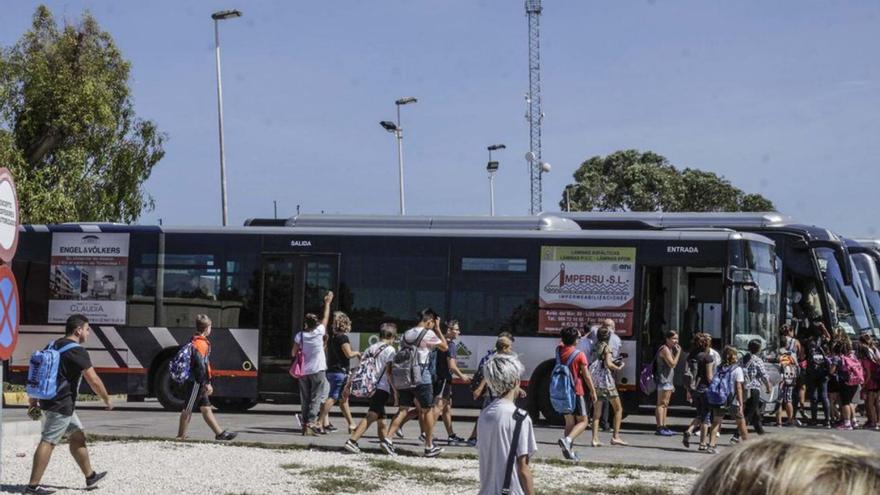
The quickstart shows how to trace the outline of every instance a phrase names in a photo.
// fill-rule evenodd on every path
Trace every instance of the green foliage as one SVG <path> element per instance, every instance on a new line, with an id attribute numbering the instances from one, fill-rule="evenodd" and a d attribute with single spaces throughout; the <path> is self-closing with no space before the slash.
<path id="1" fill-rule="evenodd" d="M 23 223 L 54 223 L 70 221 L 106 221 L 131 222 L 153 207 L 153 199 L 143 191 L 142 185 L 164 153 L 162 144 L 166 138 L 153 122 L 136 118 L 128 84 L 130 65 L 122 56 L 110 35 L 101 29 L 90 13 L 85 13 L 77 25 L 65 23 L 60 29 L 47 7 L 39 6 L 34 14 L 32 26 L 15 45 L 0 52 L 0 165 L 10 168 L 16 181 Z"/>
<path id="2" fill-rule="evenodd" d="M 747 194 L 735 187 L 727 180 L 713 173 L 691 168 L 677 169 L 665 157 L 649 151 L 643 153 L 636 150 L 623 150 L 604 156 L 594 156 L 583 163 L 573 174 L 576 183 L 567 186 L 572 211 L 679 211 L 702 212 L 735 211 L 772 211 L 774 207 L 771 201 L 758 194 Z M 559 205 L 563 210 L 567 207 L 566 194 L 564 189 Z"/>

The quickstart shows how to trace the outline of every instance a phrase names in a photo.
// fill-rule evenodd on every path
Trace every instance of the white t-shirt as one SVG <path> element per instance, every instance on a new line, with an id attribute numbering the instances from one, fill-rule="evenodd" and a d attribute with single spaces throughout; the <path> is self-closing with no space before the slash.
<path id="1" fill-rule="evenodd" d="M 430 358 L 430 353 L 433 348 L 441 342 L 440 338 L 436 334 L 433 330 L 428 330 L 418 346 L 418 360 L 420 365 L 426 365 Z M 422 327 L 416 327 L 406 331 L 403 336 L 403 339 L 408 343 L 415 343 L 421 333 L 425 329 Z"/>
<path id="2" fill-rule="evenodd" d="M 714 348 L 710 348 L 709 351 L 711 357 L 712 357 L 714 364 L 715 368 L 718 369 L 721 365 L 722 361 L 721 356 Z"/>
<path id="3" fill-rule="evenodd" d="M 380 371 L 381 375 L 377 385 L 377 389 L 383 390 L 391 394 L 391 390 L 388 379 L 387 364 L 391 362 L 396 352 L 394 346 L 386 344 L 383 342 L 378 342 L 372 345 L 363 353 L 366 355 L 374 355 L 382 346 L 386 346 L 377 357 L 376 360 L 377 366 Z M 381 370 L 386 370 L 383 374 Z"/>
<path id="4" fill-rule="evenodd" d="M 732 405 L 737 406 L 739 405 L 739 401 L 737 400 L 736 389 L 735 387 L 736 383 L 740 383 L 744 384 L 745 380 L 745 375 L 742 367 L 737 365 L 735 369 L 731 373 L 730 379 L 731 379 L 734 386 L 731 391 L 732 395 L 733 393 Z M 730 367 L 726 366 L 721 369 L 725 371 Z"/>
<path id="5" fill-rule="evenodd" d="M 477 442 L 479 463 L 480 485 L 479 495 L 496 495 L 501 493 L 503 487 L 508 457 L 510 451 L 513 434 L 516 423 L 512 415 L 517 407 L 510 401 L 502 398 L 493 401 L 480 413 L 477 425 Z M 537 445 L 531 418 L 527 416 L 523 421 L 516 449 L 516 458 L 525 455 L 533 456 L 537 449 Z M 515 462 L 510 488 L 512 494 L 523 494 L 524 492 L 517 473 Z"/>
<path id="6" fill-rule="evenodd" d="M 311 331 L 302 331 L 295 336 L 295 342 L 301 347 L 304 357 L 304 368 L 303 372 L 307 375 L 314 374 L 327 369 L 323 337 L 326 333 L 326 328 L 320 324 Z"/>

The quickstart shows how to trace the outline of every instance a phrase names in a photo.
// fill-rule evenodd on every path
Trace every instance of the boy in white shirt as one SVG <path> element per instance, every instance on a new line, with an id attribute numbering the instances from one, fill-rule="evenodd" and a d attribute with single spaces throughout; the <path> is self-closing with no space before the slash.
<path id="1" fill-rule="evenodd" d="M 309 313 L 304 316 L 304 329 L 295 336 L 291 357 L 296 360 L 297 353 L 301 351 L 303 355 L 303 376 L 298 380 L 303 421 L 303 435 L 315 435 L 315 430 L 322 427 L 314 422 L 318 417 L 320 406 L 328 391 L 329 385 L 326 379 L 326 356 L 324 350 L 324 338 L 330 314 L 330 305 L 333 299 L 332 291 L 325 295 L 322 321 L 318 322 L 316 315 Z"/>

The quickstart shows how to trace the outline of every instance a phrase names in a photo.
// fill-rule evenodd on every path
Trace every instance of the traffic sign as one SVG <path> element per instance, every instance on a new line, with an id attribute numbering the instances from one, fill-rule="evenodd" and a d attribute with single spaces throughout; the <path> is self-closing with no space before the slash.
<path id="1" fill-rule="evenodd" d="M 5 263 L 10 263 L 14 255 L 17 248 L 19 232 L 19 211 L 15 185 L 11 174 L 7 168 L 0 168 L 0 259 Z"/>
<path id="2" fill-rule="evenodd" d="M 18 288 L 12 270 L 6 265 L 0 265 L 0 360 L 7 360 L 11 358 L 14 349 L 17 342 L 19 330 L 19 302 Z"/>

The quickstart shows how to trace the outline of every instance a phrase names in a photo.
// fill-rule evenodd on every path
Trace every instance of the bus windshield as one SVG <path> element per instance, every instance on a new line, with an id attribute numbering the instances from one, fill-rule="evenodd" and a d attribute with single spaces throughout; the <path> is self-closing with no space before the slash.
<path id="1" fill-rule="evenodd" d="M 842 326 L 848 334 L 855 335 L 859 330 L 871 327 L 861 296 L 858 292 L 858 287 L 862 284 L 847 286 L 844 282 L 842 272 L 834 252 L 831 248 L 822 247 L 814 249 L 823 275 L 825 285 L 828 295 L 829 309 L 832 315 L 832 323 Z M 853 276 L 859 277 L 858 273 Z"/>
<path id="2" fill-rule="evenodd" d="M 742 352 L 747 351 L 749 341 L 756 339 L 761 341 L 766 351 L 778 348 L 779 278 L 774 247 L 766 244 L 750 242 L 747 246 L 746 254 L 748 267 L 754 284 L 738 284 L 731 286 L 729 290 L 731 306 L 730 311 L 732 319 L 731 331 L 734 345 Z"/>
<path id="3" fill-rule="evenodd" d="M 857 253 L 852 255 L 854 266 L 857 271 L 862 283 L 862 287 L 867 303 L 867 307 L 871 321 L 875 336 L 880 336 L 880 293 L 873 288 L 876 286 L 878 271 L 874 258 L 867 254 L 861 253 Z"/>

